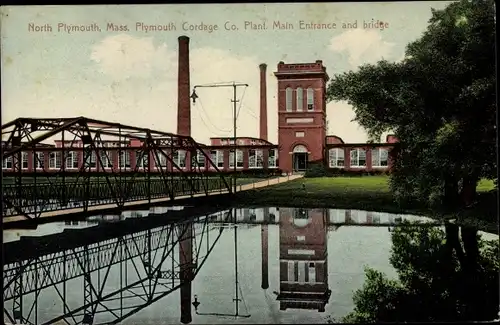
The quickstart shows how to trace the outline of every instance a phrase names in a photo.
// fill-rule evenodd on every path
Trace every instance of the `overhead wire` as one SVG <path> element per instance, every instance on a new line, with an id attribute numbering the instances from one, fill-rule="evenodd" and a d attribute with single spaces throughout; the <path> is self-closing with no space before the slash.
<path id="1" fill-rule="evenodd" d="M 245 87 L 241 98 L 239 102 L 240 102 L 240 104 L 238 108 L 237 114 L 236 115 L 236 119 L 238 119 L 241 107 L 242 107 L 243 101 L 246 91 L 246 89 L 249 87 Z"/>
<path id="2" fill-rule="evenodd" d="M 217 127 L 211 120 L 208 114 L 204 108 L 202 100 L 199 98 L 198 97 L 199 107 L 200 107 L 202 112 L 199 112 L 200 118 L 209 131 L 213 131 L 211 129 L 205 121 L 201 113 L 204 112 L 207 118 L 213 129 L 215 129 L 221 132 L 228 133 L 232 131 L 230 130 L 224 130 Z M 215 134 L 222 136 L 227 136 L 225 135 L 217 134 L 217 132 L 212 132 Z"/>
<path id="3" fill-rule="evenodd" d="M 225 133 L 229 133 L 232 131 L 230 130 L 225 130 L 218 127 L 213 122 L 210 118 L 209 115 L 205 109 L 202 101 L 201 98 L 197 98 L 198 101 L 200 105 L 199 106 L 201 110 L 201 112 L 198 112 L 200 118 L 202 122 L 208 130 L 216 135 L 221 136 L 227 136 L 227 134 L 221 134 L 216 132 L 212 132 L 212 128 L 218 131 Z M 236 120 L 238 119 L 239 115 L 240 112 L 243 105 L 243 100 L 245 96 L 247 87 L 245 87 L 242 95 L 239 101 L 239 106 L 236 113 Z M 204 113 L 208 122 L 210 123 L 206 123 L 204 118 L 203 117 L 202 112 Z M 216 85 L 220 83 L 214 83 L 212 84 L 207 84 L 210 85 Z M 252 116 L 255 117 L 256 119 L 256 116 Z"/>

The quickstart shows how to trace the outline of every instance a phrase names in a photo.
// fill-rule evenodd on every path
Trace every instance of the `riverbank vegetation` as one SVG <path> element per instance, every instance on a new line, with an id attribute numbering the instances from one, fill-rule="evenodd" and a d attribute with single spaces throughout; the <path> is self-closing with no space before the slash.
<path id="1" fill-rule="evenodd" d="M 488 246 L 478 240 L 478 226 L 473 223 L 497 217 L 497 190 L 479 193 L 477 184 L 480 179 L 497 180 L 496 75 L 495 44 L 496 38 L 495 5 L 492 0 L 462 0 L 449 4 L 444 10 L 433 10 L 428 26 L 421 37 L 406 46 L 405 58 L 398 62 L 381 61 L 361 66 L 357 70 L 334 75 L 327 89 L 327 100 L 346 101 L 353 106 L 356 121 L 366 130 L 373 141 L 378 141 L 384 132 L 391 132 L 399 141 L 389 153 L 393 163 L 389 184 L 392 199 L 400 206 L 413 205 L 426 206 L 433 214 L 453 216 L 473 221 L 469 224 L 445 223 L 445 232 L 422 231 L 414 235 L 397 232 L 393 237 L 393 257 L 390 261 L 399 273 L 399 282 L 386 281 L 381 274 L 368 270 L 365 287 L 354 296 L 355 314 L 345 320 L 353 322 L 416 321 L 424 322 L 441 321 L 475 321 L 496 319 L 498 311 L 498 247 Z"/>
<path id="2" fill-rule="evenodd" d="M 500 244 L 499 240 L 491 240 L 477 239 L 478 250 L 472 253 L 461 247 L 468 242 L 463 237 L 473 234 L 473 231 L 463 231 L 461 237 L 450 238 L 451 228 L 459 228 L 455 225 L 450 225 L 446 232 L 438 228 L 408 227 L 396 227 L 391 234 L 393 246 L 389 261 L 398 274 L 397 279 L 391 279 L 381 272 L 368 267 L 365 271 L 365 282 L 362 288 L 355 291 L 353 298 L 355 309 L 341 320 L 345 323 L 403 322 L 465 322 L 470 320 L 481 321 L 489 321 L 497 318 L 499 299 L 498 289 L 500 268 L 498 260 Z"/>

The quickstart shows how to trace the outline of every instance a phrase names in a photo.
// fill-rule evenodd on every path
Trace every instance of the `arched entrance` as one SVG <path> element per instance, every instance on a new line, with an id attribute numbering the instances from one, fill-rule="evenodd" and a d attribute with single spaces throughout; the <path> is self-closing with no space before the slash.
<path id="1" fill-rule="evenodd" d="M 292 151 L 292 155 L 293 171 L 296 172 L 302 172 L 306 170 L 307 166 L 308 156 L 308 152 L 307 148 L 303 145 L 298 144 L 294 147 Z"/>

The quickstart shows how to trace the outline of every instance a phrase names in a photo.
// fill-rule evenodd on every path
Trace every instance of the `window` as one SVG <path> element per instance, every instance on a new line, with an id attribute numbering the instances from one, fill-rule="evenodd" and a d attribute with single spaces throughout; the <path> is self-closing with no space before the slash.
<path id="1" fill-rule="evenodd" d="M 91 156 L 86 158 L 86 161 L 89 161 L 88 166 L 88 167 L 92 168 L 96 168 L 97 166 L 97 156 L 95 150 L 88 148 L 91 150 L 90 155 Z M 90 158 L 90 162 L 89 159 L 89 157 Z"/>
<path id="2" fill-rule="evenodd" d="M 218 166 L 217 163 L 217 152 L 216 150 L 212 150 L 211 152 L 210 150 L 210 159 L 212 163 L 216 166 Z"/>
<path id="3" fill-rule="evenodd" d="M 293 92 L 292 88 L 288 87 L 287 89 L 286 87 L 286 110 L 287 112 L 291 112 L 292 111 L 293 99 Z"/>
<path id="4" fill-rule="evenodd" d="M 278 165 L 278 154 L 277 149 L 271 149 L 269 150 L 268 163 L 268 168 L 276 168 Z"/>
<path id="5" fill-rule="evenodd" d="M 28 153 L 26 152 L 22 152 L 22 169 L 28 169 Z"/>
<path id="6" fill-rule="evenodd" d="M 259 149 L 250 149 L 249 152 L 249 168 L 262 168 L 263 166 L 263 151 Z"/>
<path id="7" fill-rule="evenodd" d="M 363 149 L 351 149 L 350 154 L 351 161 L 350 164 L 351 167 L 366 167 L 366 151 Z"/>
<path id="8" fill-rule="evenodd" d="M 238 149 L 236 151 L 236 167 L 239 168 L 243 168 L 243 151 Z M 230 150 L 229 155 L 229 168 L 234 168 L 234 150 Z"/>
<path id="9" fill-rule="evenodd" d="M 299 87 L 299 88 L 296 89 L 296 98 L 297 104 L 296 102 L 297 111 L 303 111 L 303 89 Z"/>
<path id="10" fill-rule="evenodd" d="M 130 152 L 124 150 L 120 150 L 122 151 L 119 151 L 119 168 L 130 168 Z"/>
<path id="11" fill-rule="evenodd" d="M 223 168 L 224 166 L 224 152 L 221 150 L 217 150 L 217 167 L 219 168 Z"/>
<path id="12" fill-rule="evenodd" d="M 229 155 L 229 168 L 234 168 L 235 164 L 234 166 L 235 160 L 235 155 L 234 150 L 230 150 Z"/>
<path id="13" fill-rule="evenodd" d="M 76 152 L 70 151 L 66 153 L 65 162 L 65 168 L 70 169 L 77 169 L 78 167 L 78 156 Z"/>
<path id="14" fill-rule="evenodd" d="M 174 151 L 172 157 L 173 162 L 180 168 L 185 168 L 186 166 L 186 151 L 184 150 L 176 150 L 178 151 Z"/>
<path id="15" fill-rule="evenodd" d="M 104 168 L 113 168 L 112 155 L 110 151 L 106 151 L 102 150 L 100 152 L 101 161 Z"/>
<path id="16" fill-rule="evenodd" d="M 49 168 L 52 169 L 56 169 L 61 168 L 62 160 L 62 156 L 61 152 L 51 152 L 49 156 Z"/>
<path id="17" fill-rule="evenodd" d="M 149 160 L 148 153 L 143 151 L 136 151 L 136 167 L 139 168 L 147 168 Z"/>
<path id="18" fill-rule="evenodd" d="M 305 136 L 305 132 L 301 131 L 297 131 L 299 132 L 295 132 L 295 137 L 303 137 Z"/>
<path id="19" fill-rule="evenodd" d="M 44 153 L 42 152 L 38 152 L 33 155 L 33 164 L 35 168 L 39 169 L 43 169 L 44 167 Z"/>
<path id="20" fill-rule="evenodd" d="M 205 168 L 205 157 L 202 151 L 195 151 L 197 152 L 193 152 L 191 156 L 191 167 L 194 168 Z"/>
<path id="21" fill-rule="evenodd" d="M 243 162 L 243 151 L 241 150 L 236 150 L 236 158 L 237 168 L 243 168 L 244 163 Z"/>
<path id="22" fill-rule="evenodd" d="M 5 159 L 3 159 L 2 166 L 3 169 L 11 169 L 13 167 L 12 160 L 12 156 L 9 157 Z"/>
<path id="23" fill-rule="evenodd" d="M 224 158 L 223 151 L 221 150 L 212 150 L 210 153 L 210 158 L 215 166 L 218 168 L 223 168 L 224 166 Z"/>
<path id="24" fill-rule="evenodd" d="M 288 261 L 287 270 L 287 281 L 290 282 L 294 282 L 296 281 L 295 272 L 295 261 Z"/>
<path id="25" fill-rule="evenodd" d="M 372 149 L 372 166 L 375 167 L 387 167 L 388 165 L 388 150 L 383 148 L 375 148 L 377 149 Z"/>
<path id="26" fill-rule="evenodd" d="M 196 155 L 197 160 L 197 164 L 199 168 L 205 168 L 206 162 L 206 158 L 203 151 L 198 151 Z"/>
<path id="27" fill-rule="evenodd" d="M 157 150 L 153 155 L 154 160 L 156 168 L 157 167 L 163 167 L 167 166 L 167 160 L 166 156 L 163 152 L 163 149 L 159 150 Z"/>
<path id="28" fill-rule="evenodd" d="M 314 90 L 312 88 L 308 88 L 307 91 L 307 107 L 308 111 L 313 111 L 314 109 Z"/>
<path id="29" fill-rule="evenodd" d="M 329 149 L 329 167 L 332 168 L 344 167 L 344 150 L 340 148 L 331 148 L 333 149 Z"/>

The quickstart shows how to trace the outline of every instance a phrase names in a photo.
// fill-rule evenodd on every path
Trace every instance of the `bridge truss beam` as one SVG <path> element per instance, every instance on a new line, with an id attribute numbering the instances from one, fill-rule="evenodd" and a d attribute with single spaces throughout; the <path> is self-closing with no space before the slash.
<path id="1" fill-rule="evenodd" d="M 7 138 L 2 143 L 2 161 L 12 163 L 12 171 L 4 173 L 2 217 L 21 216 L 27 219 L 37 218 L 47 212 L 70 209 L 76 211 L 87 212 L 92 206 L 104 205 L 108 208 L 122 208 L 127 202 L 139 202 L 150 203 L 156 199 L 186 197 L 197 194 L 206 195 L 216 191 L 224 191 L 231 192 L 232 187 L 230 181 L 225 179 L 211 158 L 193 138 L 149 129 L 96 120 L 83 117 L 48 119 L 19 118 L 2 126 L 2 138 Z M 33 154 L 32 171 L 26 171 L 28 151 Z M 46 140 L 59 140 L 62 147 L 55 147 L 44 144 Z M 209 175 L 202 172 L 202 164 L 197 157 L 203 157 L 203 167 L 208 167 L 215 171 Z M 119 168 L 111 167 L 113 161 L 119 161 Z M 178 158 L 181 151 L 186 153 L 183 160 Z M 106 145 L 110 142 L 118 145 L 112 148 Z M 153 159 L 156 164 L 155 171 L 151 167 Z M 78 158 L 83 163 L 74 165 Z"/>
<path id="2" fill-rule="evenodd" d="M 116 324 L 120 322 L 178 289 L 187 282 L 191 282 L 204 264 L 223 232 L 223 228 L 212 229 L 209 224 L 209 218 L 196 218 L 188 221 L 162 226 L 72 249 L 36 257 L 29 260 L 18 261 L 4 266 L 4 317 L 12 323 L 33 324 L 52 324 L 58 322 L 69 324 Z M 58 312 L 41 305 L 41 296 L 46 301 L 53 301 L 50 307 L 58 305 L 62 308 Z M 226 215 L 229 221 L 233 212 L 227 211 Z M 83 297 L 79 297 L 74 292 L 83 292 Z"/>

